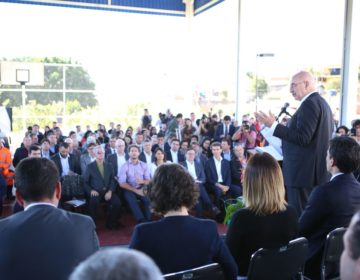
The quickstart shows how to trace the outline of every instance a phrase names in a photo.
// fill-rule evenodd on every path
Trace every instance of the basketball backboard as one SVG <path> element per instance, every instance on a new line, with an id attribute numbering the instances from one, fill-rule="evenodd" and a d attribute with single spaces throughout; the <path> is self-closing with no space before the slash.
<path id="1" fill-rule="evenodd" d="M 22 62 L 4 61 L 0 61 L 0 84 L 5 85 L 19 85 L 19 80 L 24 80 L 23 77 L 17 77 L 23 73 L 27 73 L 26 79 L 29 82 L 26 82 L 26 86 L 44 86 L 44 63 L 30 63 Z"/>

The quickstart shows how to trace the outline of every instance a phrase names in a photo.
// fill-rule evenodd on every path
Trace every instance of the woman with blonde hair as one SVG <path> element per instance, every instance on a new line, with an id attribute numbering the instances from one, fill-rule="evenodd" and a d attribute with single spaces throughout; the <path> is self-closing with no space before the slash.
<path id="1" fill-rule="evenodd" d="M 281 169 L 277 161 L 270 155 L 266 153 L 260 153 L 254 155 L 248 162 L 245 172 L 243 182 L 243 194 L 245 203 L 245 207 L 234 214 L 227 233 L 226 242 L 238 266 L 238 274 L 246 277 L 251 256 L 255 251 L 261 248 L 276 248 L 285 245 L 292 239 L 296 237 L 298 232 L 298 219 L 295 209 L 287 204 L 285 200 L 285 189 Z"/>

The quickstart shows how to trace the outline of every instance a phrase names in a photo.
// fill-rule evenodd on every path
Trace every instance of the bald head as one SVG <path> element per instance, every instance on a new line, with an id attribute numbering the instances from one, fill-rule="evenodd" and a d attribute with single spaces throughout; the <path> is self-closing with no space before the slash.
<path id="1" fill-rule="evenodd" d="M 304 71 L 297 72 L 292 78 L 290 87 L 290 91 L 295 99 L 299 101 L 301 101 L 304 97 L 310 93 L 314 92 L 316 89 L 316 85 L 314 77 L 308 72 Z"/>

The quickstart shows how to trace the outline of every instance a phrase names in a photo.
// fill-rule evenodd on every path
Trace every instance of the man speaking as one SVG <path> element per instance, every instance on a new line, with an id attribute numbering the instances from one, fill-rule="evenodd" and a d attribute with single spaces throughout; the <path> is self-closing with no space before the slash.
<path id="1" fill-rule="evenodd" d="M 268 115 L 261 111 L 255 114 L 259 121 L 271 130 L 272 134 L 282 140 L 283 162 L 283 174 L 287 192 L 287 198 L 290 205 L 294 206 L 297 211 L 299 216 L 304 208 L 311 191 L 315 186 L 328 181 L 328 174 L 326 168 L 326 155 L 329 141 L 331 137 L 333 129 L 332 113 L 330 108 L 326 101 L 315 91 L 316 85 L 314 77 L 309 72 L 301 71 L 293 76 L 291 82 L 290 91 L 294 98 L 300 102 L 299 108 L 288 122 L 286 126 L 281 125 L 276 122 L 276 117 L 271 113 Z"/>

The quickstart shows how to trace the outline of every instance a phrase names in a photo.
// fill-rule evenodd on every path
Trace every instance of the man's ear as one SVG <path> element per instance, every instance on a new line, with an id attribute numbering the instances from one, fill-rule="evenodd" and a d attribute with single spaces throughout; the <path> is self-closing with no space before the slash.
<path id="1" fill-rule="evenodd" d="M 55 189 L 55 193 L 54 194 L 56 199 L 59 200 L 60 200 L 61 196 L 61 189 L 62 191 L 61 187 L 61 183 L 59 182 L 57 182 L 56 185 Z"/>
<path id="2" fill-rule="evenodd" d="M 25 201 L 24 200 L 18 190 L 16 190 L 16 199 L 19 204 L 20 205 L 24 208 Z"/>
<path id="3" fill-rule="evenodd" d="M 331 167 L 337 166 L 336 165 L 336 160 L 334 158 L 330 158 Z"/>

